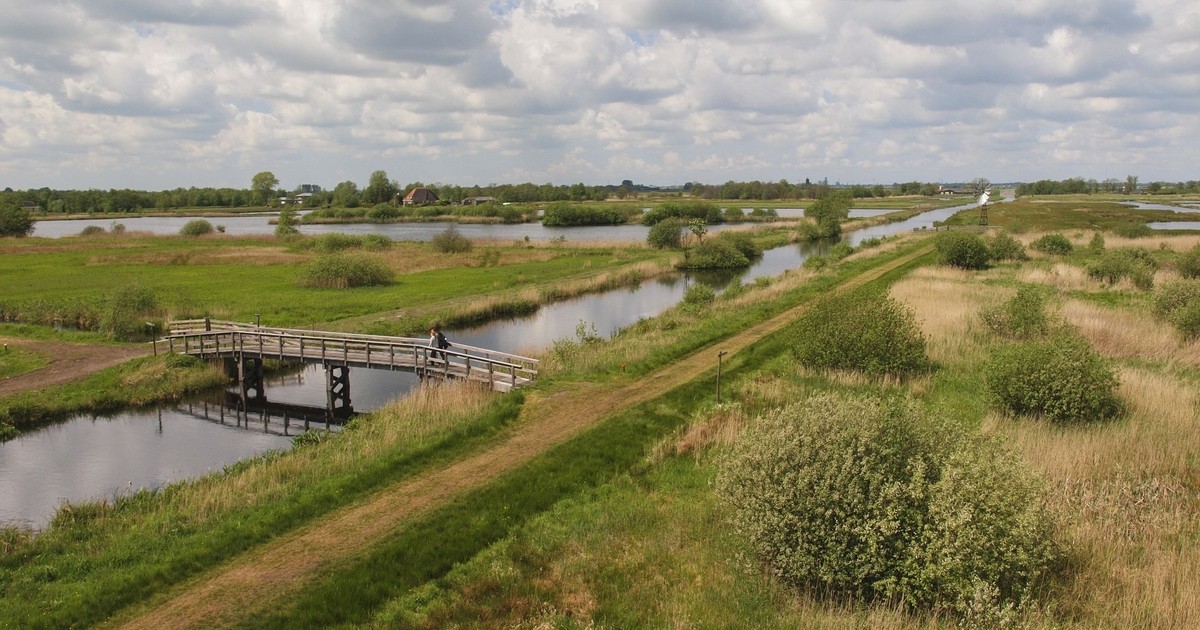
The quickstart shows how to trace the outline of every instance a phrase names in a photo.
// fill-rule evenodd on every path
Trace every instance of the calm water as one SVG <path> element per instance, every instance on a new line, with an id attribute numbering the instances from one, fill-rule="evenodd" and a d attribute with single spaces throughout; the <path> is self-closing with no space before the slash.
<path id="1" fill-rule="evenodd" d="M 124 413 L 105 418 L 78 417 L 0 444 L 0 521 L 43 527 L 61 502 L 109 498 L 141 488 L 152 488 L 201 475 L 266 450 L 290 448 L 292 436 L 304 429 L 295 418 L 286 428 L 279 418 L 239 421 L 231 410 L 222 410 L 219 393 L 210 400 L 161 410 Z M 638 286 L 589 295 L 545 306 L 529 317 L 494 322 L 475 328 L 446 331 L 452 342 L 519 354 L 548 348 L 556 339 L 573 338 L 580 321 L 605 336 L 642 318 L 652 317 L 678 303 L 691 283 L 703 283 L 721 290 L 736 278 L 748 283 L 761 276 L 771 277 L 800 266 L 810 255 L 826 253 L 830 243 L 807 243 L 768 250 L 750 269 L 724 272 L 685 274 L 649 280 Z M 461 225 L 458 229 L 472 238 L 548 238 L 565 232 L 569 239 L 644 239 L 646 228 L 639 226 L 596 227 L 552 230 L 536 224 L 515 225 Z M 413 373 L 353 369 L 350 378 L 351 403 L 357 412 L 370 411 L 406 394 L 420 382 Z M 323 408 L 325 404 L 325 376 L 322 367 L 311 366 L 293 375 L 267 382 L 264 397 L 271 402 Z M 373 225 L 304 226 L 307 230 L 389 234 L 393 238 L 427 238 L 445 228 L 445 224 Z M 847 238 L 854 244 L 870 236 L 881 236 L 927 226 L 971 205 L 934 211 L 907 221 L 871 228 L 867 237 L 855 232 Z M 272 233 L 265 217 L 226 217 L 212 222 L 226 225 L 227 233 Z M 124 220 L 127 229 L 175 233 L 185 220 L 149 218 Z M 77 234 L 87 222 L 39 222 L 41 236 Z M 91 222 L 106 228 L 111 221 Z"/>
<path id="2" fill-rule="evenodd" d="M 453 224 L 461 234 L 473 239 L 522 240 L 548 241 L 557 238 L 564 238 L 571 241 L 619 240 L 624 241 L 645 241 L 649 228 L 641 225 L 595 226 L 565 228 L 545 227 L 538 223 L 518 224 Z M 379 224 L 323 224 L 298 226 L 301 233 L 311 235 L 331 233 L 360 234 L 383 234 L 394 240 L 428 241 L 451 225 L 450 223 L 413 223 Z M 276 227 L 268 222 L 278 214 L 256 214 L 207 218 L 214 226 L 223 225 L 226 233 L 236 235 L 271 235 Z M 114 219 L 79 219 L 56 221 L 37 221 L 32 236 L 54 238 L 79 235 L 85 227 L 99 227 L 109 230 Z M 132 217 L 115 220 L 128 230 L 160 234 L 178 234 L 183 225 L 196 217 Z M 851 211 L 851 218 L 874 216 L 892 211 L 885 209 L 856 209 Z M 781 218 L 797 218 L 803 216 L 803 208 L 777 210 Z M 710 231 L 716 232 L 733 227 L 753 224 L 710 225 Z"/>

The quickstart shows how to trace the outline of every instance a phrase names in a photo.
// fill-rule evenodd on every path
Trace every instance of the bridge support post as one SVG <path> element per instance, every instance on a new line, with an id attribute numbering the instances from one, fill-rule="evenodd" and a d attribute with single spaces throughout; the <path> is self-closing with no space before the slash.
<path id="1" fill-rule="evenodd" d="M 326 365 L 327 415 L 327 421 L 339 415 L 347 415 L 352 412 L 350 396 L 350 367 L 344 366 Z"/>
<path id="2" fill-rule="evenodd" d="M 246 398 L 261 399 L 265 397 L 263 363 L 261 358 L 243 358 L 237 361 L 238 377 L 243 397 Z"/>

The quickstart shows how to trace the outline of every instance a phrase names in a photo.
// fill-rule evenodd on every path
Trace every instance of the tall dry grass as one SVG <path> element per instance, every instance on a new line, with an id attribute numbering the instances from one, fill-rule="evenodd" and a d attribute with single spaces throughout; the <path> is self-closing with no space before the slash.
<path id="1" fill-rule="evenodd" d="M 1200 366 L 1200 340 L 1182 341 L 1177 331 L 1169 324 L 1155 320 L 1145 313 L 1102 306 L 1092 303 L 1072 299 L 1065 302 L 1062 308 L 1062 316 L 1077 328 L 1084 337 L 1102 354 L 1116 358 L 1163 362 L 1190 367 Z"/>
<path id="2" fill-rule="evenodd" d="M 931 359 L 940 364 L 961 363 L 980 354 L 980 337 L 987 331 L 979 315 L 984 306 L 1000 302 L 1016 294 L 1012 289 L 980 283 L 981 274 L 950 267 L 922 267 L 891 286 L 890 295 L 913 310 L 915 318 L 927 340 L 927 351 Z"/>
<path id="3" fill-rule="evenodd" d="M 1055 586 L 1055 601 L 1083 625 L 1094 627 L 1200 628 L 1200 546 L 1194 543 L 1200 535 L 1200 473 L 1195 460 L 1200 448 L 1200 402 L 1194 384 L 1148 369 L 1125 367 L 1120 370 L 1121 396 L 1128 408 L 1127 419 L 1095 426 L 1056 426 L 1049 423 L 991 417 L 986 425 L 1009 436 L 1023 450 L 1027 459 L 1049 479 L 1053 505 L 1059 506 L 1060 534 L 1072 559 L 1072 570 Z"/>

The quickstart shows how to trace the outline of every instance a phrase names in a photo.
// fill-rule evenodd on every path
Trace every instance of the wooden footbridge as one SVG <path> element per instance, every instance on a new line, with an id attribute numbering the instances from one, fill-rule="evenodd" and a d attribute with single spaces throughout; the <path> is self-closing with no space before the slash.
<path id="1" fill-rule="evenodd" d="M 349 407 L 349 367 L 412 372 L 423 378 L 440 379 L 463 379 L 484 383 L 495 390 L 505 392 L 533 382 L 537 375 L 537 359 L 481 348 L 456 344 L 447 351 L 429 347 L 427 339 L 380 336 L 309 330 L 264 327 L 253 324 L 205 319 L 171 321 L 168 334 L 156 344 L 166 344 L 169 351 L 209 359 L 235 359 L 243 390 L 262 398 L 262 360 L 275 360 L 292 363 L 319 364 L 326 366 L 331 412 L 338 410 L 338 401 Z"/>

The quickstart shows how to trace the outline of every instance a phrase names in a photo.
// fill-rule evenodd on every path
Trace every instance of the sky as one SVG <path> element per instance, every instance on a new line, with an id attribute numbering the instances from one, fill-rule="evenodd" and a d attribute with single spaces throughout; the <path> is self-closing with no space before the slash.
<path id="1" fill-rule="evenodd" d="M 832 183 L 960 182 L 982 177 L 999 182 L 1076 177 L 1179 181 L 1200 179 L 1200 4 L 1192 0 L 360 0 L 0 0 L 0 189 L 248 187 L 255 173 L 270 170 L 287 190 L 309 182 L 328 188 L 348 179 L 364 187 L 376 169 L 397 181 L 468 185 L 498 183 L 672 184 L 827 179 Z"/>

